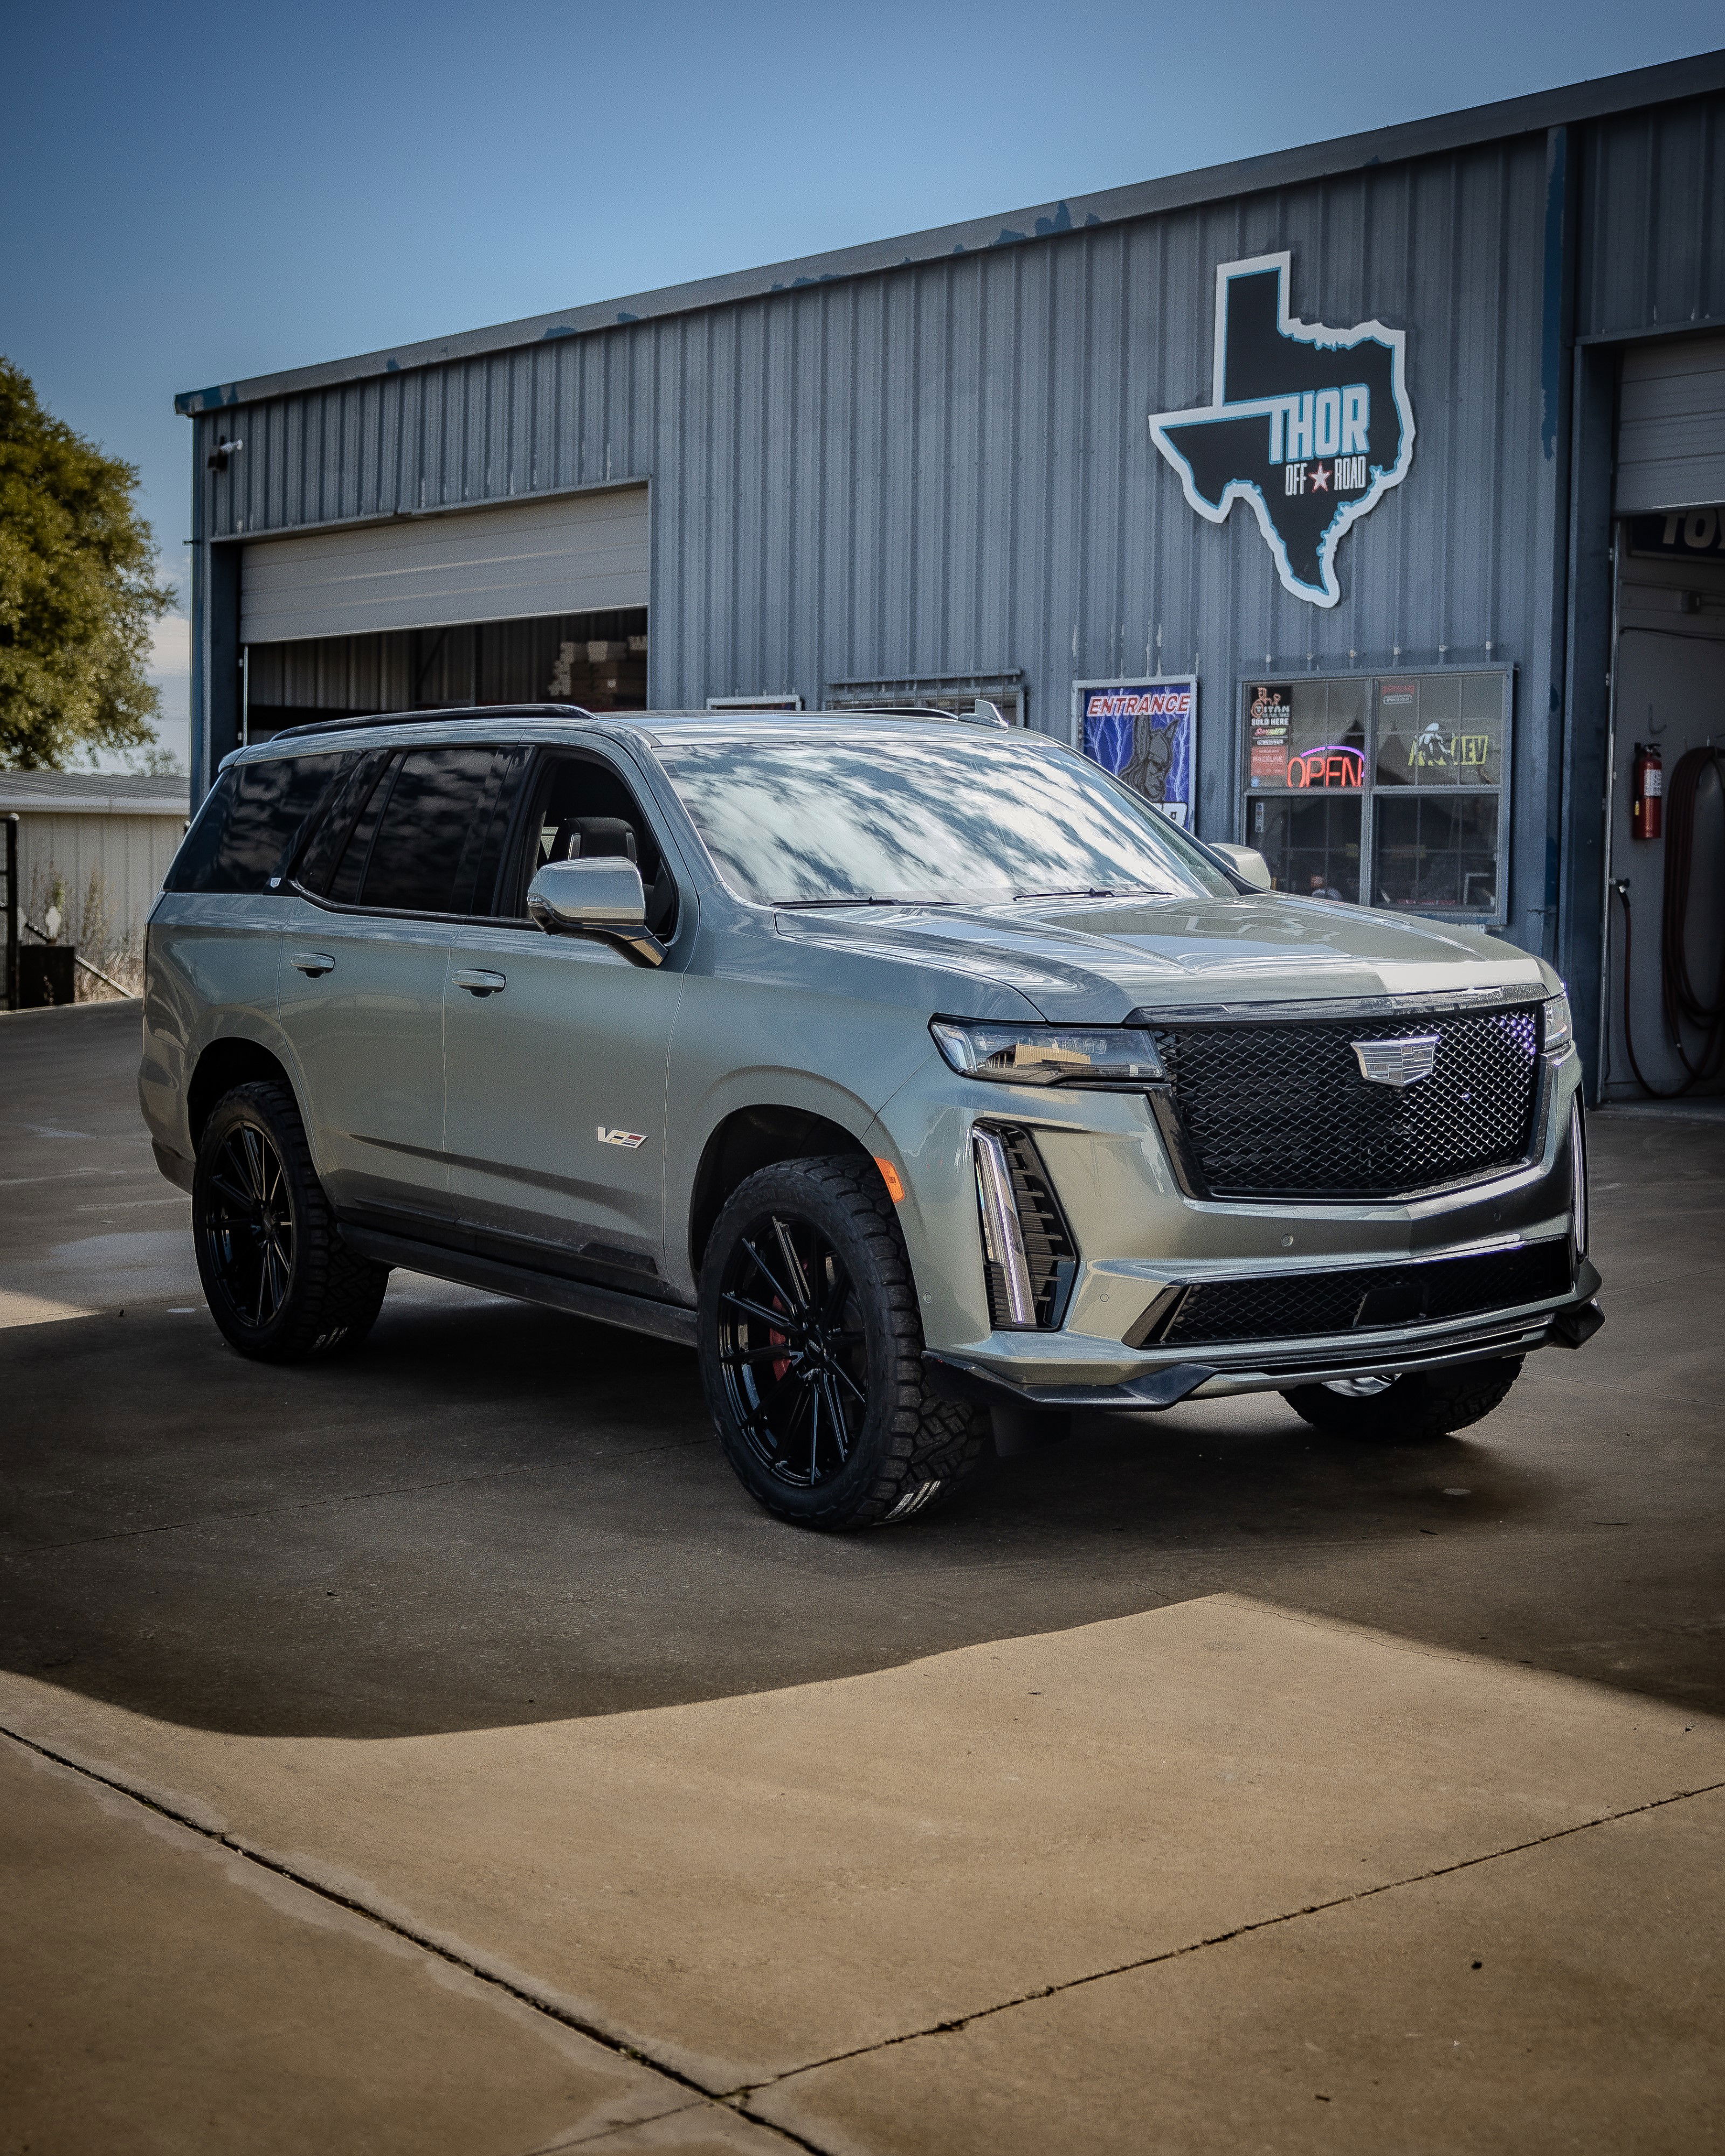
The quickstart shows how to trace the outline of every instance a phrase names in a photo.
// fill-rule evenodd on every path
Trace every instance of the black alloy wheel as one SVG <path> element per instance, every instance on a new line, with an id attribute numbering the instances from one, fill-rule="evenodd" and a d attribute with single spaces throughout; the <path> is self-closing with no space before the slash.
<path id="1" fill-rule="evenodd" d="M 703 1387 L 721 1443 L 739 1479 L 763 1507 L 794 1523 L 829 1532 L 901 1521 L 950 1498 L 978 1470 L 988 1448 L 988 1417 L 978 1407 L 933 1396 L 926 1383 L 918 1299 L 895 1207 L 872 1160 L 843 1155 L 785 1161 L 756 1172 L 732 1194 L 709 1235 L 701 1265 L 698 1342 Z"/>
<path id="2" fill-rule="evenodd" d="M 255 1359 L 286 1363 L 357 1345 L 370 1330 L 382 1305 L 389 1268 L 357 1255 L 344 1243 L 317 1176 L 294 1095 L 285 1083 L 258 1080 L 235 1088 L 217 1103 L 200 1133 L 192 1197 L 194 1244 L 206 1301 L 222 1334 L 239 1353 Z"/>
<path id="3" fill-rule="evenodd" d="M 832 1244 L 811 1221 L 772 1212 L 737 1238 L 727 1257 L 720 1287 L 719 1352 L 727 1402 L 743 1437 L 768 1474 L 793 1489 L 813 1490 L 845 1467 L 867 1417 L 869 1391 L 864 1329 L 852 1279 Z"/>
<path id="4" fill-rule="evenodd" d="M 239 1123 L 226 1136 L 210 1165 L 208 1178 L 208 1204 L 200 1225 L 206 1253 L 206 1278 L 213 1281 L 237 1318 L 250 1330 L 262 1332 L 278 1318 L 292 1278 L 295 1226 L 285 1167 L 269 1132 L 249 1122 Z"/>

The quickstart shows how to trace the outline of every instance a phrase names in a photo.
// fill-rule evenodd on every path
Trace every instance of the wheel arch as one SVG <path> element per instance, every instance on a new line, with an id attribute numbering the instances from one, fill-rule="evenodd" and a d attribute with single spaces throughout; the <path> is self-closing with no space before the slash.
<path id="1" fill-rule="evenodd" d="M 711 1231 L 729 1196 L 749 1175 L 783 1161 L 840 1154 L 870 1158 L 867 1147 L 851 1129 L 815 1111 L 780 1102 L 762 1102 L 734 1109 L 713 1128 L 703 1149 L 692 1185 L 689 1227 L 689 1255 L 691 1271 L 697 1278 Z"/>
<path id="2" fill-rule="evenodd" d="M 298 1097 L 289 1072 L 278 1057 L 257 1040 L 240 1036 L 223 1036 L 208 1043 L 199 1054 L 187 1087 L 187 1128 L 195 1152 L 211 1112 L 223 1096 L 239 1085 L 259 1081 L 283 1083 Z"/>

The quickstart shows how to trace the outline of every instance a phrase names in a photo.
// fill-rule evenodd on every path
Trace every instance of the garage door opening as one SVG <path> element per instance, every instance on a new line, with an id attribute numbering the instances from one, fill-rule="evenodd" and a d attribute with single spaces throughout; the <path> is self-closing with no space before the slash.
<path id="1" fill-rule="evenodd" d="M 245 649 L 241 738 L 257 742 L 286 727 L 336 717 L 525 703 L 568 702 L 597 711 L 645 709 L 647 679 L 647 609 L 640 607 L 248 645 Z"/>
<path id="2" fill-rule="evenodd" d="M 1625 352 L 1616 428 L 1615 646 L 1610 664 L 1611 722 L 1601 1098 L 1725 1092 L 1718 1000 L 1725 975 L 1725 783 L 1715 746 L 1725 732 L 1725 336 L 1676 336 Z M 1657 814 L 1635 814 L 1637 793 L 1657 801 Z M 1637 773 L 1656 765 L 1658 793 Z"/>
<path id="3" fill-rule="evenodd" d="M 239 578 L 242 742 L 258 742 L 291 725 L 341 716 L 518 703 L 572 702 L 598 711 L 645 708 L 649 565 L 648 488 L 637 484 L 522 499 L 480 508 L 440 509 L 354 526 L 243 541 Z"/>

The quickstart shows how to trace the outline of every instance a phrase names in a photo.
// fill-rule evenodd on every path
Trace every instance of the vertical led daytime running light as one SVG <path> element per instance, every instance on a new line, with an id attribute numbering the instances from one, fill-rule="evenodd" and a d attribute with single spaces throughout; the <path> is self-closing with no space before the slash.
<path id="1" fill-rule="evenodd" d="M 1006 1295 L 1009 1329 L 1036 1329 L 1035 1304 L 1009 1168 L 1000 1137 L 989 1131 L 973 1131 L 973 1157 L 981 1212 L 984 1250 L 989 1263 L 999 1267 Z"/>
<path id="2" fill-rule="evenodd" d="M 1589 1227 L 1584 1117 L 1579 1095 L 1572 1102 L 1570 1137 L 1572 1173 L 1572 1219 L 1576 1255 L 1579 1259 L 1588 1255 Z"/>

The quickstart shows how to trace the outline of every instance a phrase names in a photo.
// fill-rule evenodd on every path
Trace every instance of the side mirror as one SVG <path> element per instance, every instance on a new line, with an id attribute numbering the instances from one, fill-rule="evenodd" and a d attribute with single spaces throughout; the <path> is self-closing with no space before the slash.
<path id="1" fill-rule="evenodd" d="M 1210 850 L 1222 857 L 1231 868 L 1255 890 L 1268 892 L 1274 887 L 1268 864 L 1262 854 L 1252 848 L 1210 840 Z"/>
<path id="2" fill-rule="evenodd" d="M 539 870 L 531 880 L 526 901 L 529 915 L 547 933 L 590 937 L 613 942 L 636 963 L 655 967 L 663 963 L 666 949 L 645 926 L 645 894 L 638 866 L 624 857 L 612 855 L 551 863 Z"/>

